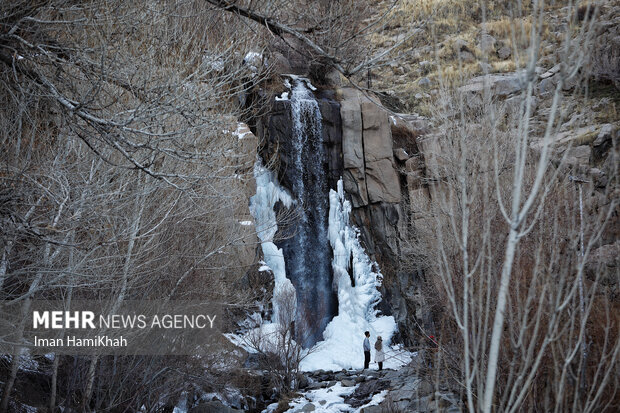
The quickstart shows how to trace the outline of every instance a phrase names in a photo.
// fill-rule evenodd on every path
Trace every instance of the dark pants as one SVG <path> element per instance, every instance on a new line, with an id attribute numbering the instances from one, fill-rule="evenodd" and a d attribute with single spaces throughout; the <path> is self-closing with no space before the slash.
<path id="1" fill-rule="evenodd" d="M 368 369 L 369 368 L 370 358 L 371 360 L 371 355 L 370 351 L 364 351 L 364 369 Z"/>
<path id="2" fill-rule="evenodd" d="M 383 362 L 378 362 L 379 370 L 382 370 L 383 366 Z"/>

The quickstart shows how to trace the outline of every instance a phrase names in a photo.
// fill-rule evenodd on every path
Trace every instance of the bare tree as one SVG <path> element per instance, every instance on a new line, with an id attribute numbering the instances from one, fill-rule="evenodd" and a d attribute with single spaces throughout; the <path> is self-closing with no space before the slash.
<path id="1" fill-rule="evenodd" d="M 510 102 L 503 102 L 493 95 L 489 77 L 483 77 L 482 98 L 473 97 L 468 87 L 456 91 L 444 82 L 439 100 L 441 111 L 436 115 L 437 132 L 422 142 L 428 172 L 435 183 L 430 185 L 432 208 L 424 224 L 417 226 L 417 254 L 425 258 L 440 300 L 448 307 L 442 345 L 443 359 L 456 360 L 461 373 L 453 379 L 462 386 L 468 411 L 601 411 L 613 405 L 618 385 L 616 374 L 620 352 L 619 326 L 611 299 L 601 288 L 602 270 L 590 280 L 584 278 L 584 268 L 617 205 L 613 188 L 608 188 L 609 205 L 596 216 L 584 217 L 573 181 L 568 179 L 573 172 L 567 161 L 569 150 L 560 151 L 555 140 L 562 120 L 561 106 L 565 86 L 582 76 L 582 68 L 589 58 L 586 53 L 593 41 L 595 13 L 574 31 L 570 26 L 561 47 L 562 64 L 556 87 L 548 101 L 543 127 L 537 129 L 533 124 L 535 73 L 543 21 L 544 3 L 534 2 L 532 10 L 534 25 L 531 31 L 527 51 L 514 53 L 526 57 L 520 77 L 520 94 Z M 569 7 L 567 12 L 569 20 L 575 10 Z M 611 173 L 617 177 L 617 166 Z"/>
<path id="2" fill-rule="evenodd" d="M 254 157 L 237 134 L 238 98 L 264 76 L 260 67 L 257 74 L 242 62 L 249 48 L 261 43 L 260 36 L 248 36 L 249 28 L 227 25 L 224 18 L 202 8 L 200 2 L 156 2 L 88 4 L 67 0 L 35 2 L 18 1 L 0 5 L 0 95 L 5 109 L 0 113 L 2 152 L 0 182 L 0 217 L 3 229 L 0 239 L 0 294 L 4 305 L 20 305 L 25 312 L 32 299 L 60 299 L 69 305 L 74 298 L 117 302 L 127 299 L 209 299 L 235 308 L 250 305 L 252 294 L 234 287 L 248 269 L 234 257 L 237 252 L 247 248 L 253 234 L 238 223 L 248 207 L 239 201 L 250 179 Z M 50 406 L 79 407 L 61 396 L 70 390 L 82 399 L 81 408 L 88 410 L 92 393 L 100 407 L 119 403 L 119 394 L 104 393 L 98 386 L 103 380 L 130 383 L 131 369 L 119 368 L 106 371 L 108 361 L 56 355 L 53 362 Z M 6 412 L 19 397 L 14 388 L 22 357 L 29 357 L 20 341 L 15 345 L 0 407 Z M 140 371 L 159 377 L 166 361 L 143 358 L 117 362 L 149 365 Z M 130 400 L 139 408 L 142 394 Z"/>
<path id="3" fill-rule="evenodd" d="M 295 323 L 297 310 L 295 291 L 287 289 L 283 289 L 274 297 L 280 310 L 277 322 L 271 324 L 261 325 L 247 333 L 243 339 L 243 344 L 259 355 L 259 367 L 268 373 L 273 385 L 280 393 L 284 394 L 298 389 L 301 362 L 314 350 L 303 348 L 302 343 L 310 332 L 296 331 Z"/>

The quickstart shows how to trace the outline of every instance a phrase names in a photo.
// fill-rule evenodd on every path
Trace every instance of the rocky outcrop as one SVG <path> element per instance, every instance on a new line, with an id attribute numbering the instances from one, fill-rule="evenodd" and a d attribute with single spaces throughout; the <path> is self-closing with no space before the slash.
<path id="1" fill-rule="evenodd" d="M 382 289 L 383 300 L 380 305 L 381 310 L 394 316 L 399 326 L 400 339 L 407 344 L 414 344 L 419 336 L 419 325 L 427 325 L 429 320 L 428 313 L 423 311 L 424 305 L 420 291 L 423 281 L 422 273 L 419 269 L 402 265 L 402 245 L 411 216 L 422 219 L 431 199 L 426 185 L 424 160 L 417 145 L 416 138 L 426 132 L 426 122 L 414 116 L 407 115 L 393 117 L 358 90 L 350 88 L 339 89 L 341 100 L 343 167 L 344 188 L 351 199 L 353 207 L 351 218 L 360 231 L 362 240 L 367 251 L 378 263 L 384 278 Z"/>
<path id="2" fill-rule="evenodd" d="M 381 371 L 373 370 L 346 370 L 335 372 L 319 370 L 308 374 L 307 380 L 309 384 L 302 390 L 310 393 L 316 390 L 335 388 L 338 383 L 343 387 L 354 387 L 354 391 L 344 397 L 344 403 L 362 412 L 371 413 L 378 413 L 387 411 L 444 412 L 460 412 L 463 406 L 462 402 L 455 392 L 443 387 L 439 389 L 430 381 L 420 378 L 421 374 L 418 358 L 411 364 L 398 370 L 385 370 Z M 313 401 L 302 406 L 308 410 L 325 406 L 327 402 L 311 393 L 304 398 Z M 382 392 L 386 394 L 380 402 L 371 402 L 375 396 Z"/>
<path id="3" fill-rule="evenodd" d="M 398 255 L 398 227 L 401 215 L 400 209 L 401 189 L 394 159 L 389 115 L 360 91 L 350 88 L 344 88 L 338 91 L 341 97 L 340 113 L 342 120 L 343 179 L 345 191 L 351 198 L 354 209 L 352 216 L 354 223 L 362 230 L 362 239 L 369 253 L 380 261 L 382 257 L 391 258 L 393 263 Z"/>
<path id="4" fill-rule="evenodd" d="M 400 184 L 394 167 L 393 150 L 389 121 L 387 113 L 356 89 L 344 88 L 341 93 L 342 143 L 345 191 L 351 196 L 354 208 L 358 208 L 374 203 L 400 203 Z"/>

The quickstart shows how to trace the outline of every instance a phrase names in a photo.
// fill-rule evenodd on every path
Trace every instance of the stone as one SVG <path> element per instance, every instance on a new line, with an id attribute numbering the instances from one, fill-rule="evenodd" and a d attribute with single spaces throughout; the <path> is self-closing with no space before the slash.
<path id="1" fill-rule="evenodd" d="M 505 60 L 512 56 L 512 52 L 511 48 L 507 46 L 503 46 L 497 50 L 497 54 L 500 59 Z"/>
<path id="2" fill-rule="evenodd" d="M 594 158 L 597 160 L 602 160 L 607 152 L 612 146 L 613 124 L 605 124 L 602 125 L 596 138 L 592 144 Z"/>
<path id="3" fill-rule="evenodd" d="M 521 82 L 519 74 L 515 73 L 511 73 L 509 74 L 493 74 L 478 76 L 473 78 L 465 85 L 459 88 L 461 92 L 477 94 L 481 94 L 484 90 L 485 86 L 488 86 L 492 94 L 497 96 L 504 97 L 517 92 L 521 90 L 523 86 Z"/>
<path id="4" fill-rule="evenodd" d="M 392 164 L 392 161 L 388 159 L 381 159 L 377 161 L 367 162 L 366 177 L 368 195 L 370 203 L 377 202 L 399 203 L 401 199 L 400 184 L 398 176 Z"/>
<path id="5" fill-rule="evenodd" d="M 409 156 L 407 152 L 402 148 L 397 148 L 392 152 L 394 152 L 394 156 L 398 161 L 403 162 L 407 161 L 409 158 Z"/>
<path id="6" fill-rule="evenodd" d="M 307 387 L 308 390 L 317 390 L 323 388 L 323 383 L 319 382 L 312 382 L 314 383 L 310 383 Z"/>
<path id="7" fill-rule="evenodd" d="M 465 50 L 458 52 L 458 56 L 461 61 L 465 63 L 472 63 L 476 61 L 476 59 L 474 55 L 469 51 Z"/>
<path id="8" fill-rule="evenodd" d="M 566 149 L 566 159 L 565 161 L 569 164 L 578 166 L 579 165 L 589 165 L 589 162 L 592 151 L 589 145 L 580 145 L 582 146 L 573 147 Z"/>
<path id="9" fill-rule="evenodd" d="M 431 83 L 430 79 L 426 77 L 422 77 L 418 82 L 418 85 L 423 88 L 427 88 L 430 87 Z"/>
<path id="10" fill-rule="evenodd" d="M 360 410 L 361 413 L 382 413 L 384 412 L 384 408 L 380 405 L 374 405 L 366 407 L 365 407 Z"/>
<path id="11" fill-rule="evenodd" d="M 312 403 L 307 403 L 304 407 L 299 410 L 299 412 L 311 412 L 315 411 L 316 408 L 314 404 Z"/>
<path id="12" fill-rule="evenodd" d="M 552 145 L 559 149 L 565 148 L 569 146 L 577 146 L 589 144 L 595 140 L 598 134 L 598 125 L 593 125 L 557 133 L 553 138 Z M 534 149 L 541 149 L 544 143 L 542 139 L 532 142 L 530 146 Z"/>
<path id="13" fill-rule="evenodd" d="M 341 73 L 334 69 L 330 70 L 329 70 L 325 76 L 325 78 L 327 85 L 334 87 L 338 87 L 342 85 L 342 78 Z"/>
<path id="14" fill-rule="evenodd" d="M 425 396 L 431 394 L 435 389 L 433 385 L 433 384 L 426 380 L 421 380 L 418 386 L 417 390 L 417 394 L 421 396 Z"/>
<path id="15" fill-rule="evenodd" d="M 489 54 L 495 52 L 496 40 L 494 37 L 488 34 L 483 34 L 480 39 L 478 46 L 478 47 L 482 53 Z"/>
<path id="16" fill-rule="evenodd" d="M 540 75 L 541 80 L 542 79 L 545 79 L 551 77 L 560 71 L 561 67 L 561 65 L 559 64 L 557 64 L 547 71 Z"/>
<path id="17" fill-rule="evenodd" d="M 348 379 L 344 379 L 340 382 L 343 387 L 352 387 L 356 385 L 355 381 L 353 380 Z"/>
<path id="18" fill-rule="evenodd" d="M 391 391 L 390 394 L 391 399 L 396 402 L 398 401 L 405 400 L 410 400 L 414 397 L 414 393 L 410 391 L 406 390 L 398 390 L 394 391 Z"/>
<path id="19" fill-rule="evenodd" d="M 344 398 L 344 402 L 352 406 L 350 407 L 356 408 L 361 406 L 369 402 L 372 398 L 372 396 L 384 390 L 389 388 L 390 384 L 388 380 L 377 379 L 379 380 L 373 380 L 362 383 L 357 387 L 353 393 L 349 395 Z"/>

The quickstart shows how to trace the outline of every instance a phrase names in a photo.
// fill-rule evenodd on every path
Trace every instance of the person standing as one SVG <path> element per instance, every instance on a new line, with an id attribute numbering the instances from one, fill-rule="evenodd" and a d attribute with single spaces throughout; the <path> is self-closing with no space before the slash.
<path id="1" fill-rule="evenodd" d="M 379 335 L 375 344 L 376 355 L 375 356 L 375 360 L 378 364 L 378 370 L 381 371 L 383 366 L 383 362 L 385 358 L 383 350 L 382 337 L 380 336 Z"/>
<path id="2" fill-rule="evenodd" d="M 369 331 L 365 331 L 365 338 L 363 343 L 364 355 L 364 369 L 368 369 L 371 357 L 370 349 L 370 343 L 369 339 L 370 335 Z"/>

